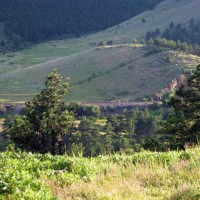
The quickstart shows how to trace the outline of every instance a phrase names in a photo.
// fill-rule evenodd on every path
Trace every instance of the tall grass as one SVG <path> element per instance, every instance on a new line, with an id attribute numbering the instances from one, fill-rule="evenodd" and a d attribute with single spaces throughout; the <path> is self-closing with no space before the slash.
<path id="1" fill-rule="evenodd" d="M 112 199 L 116 200 L 125 199 L 143 199 L 147 200 L 152 199 L 200 199 L 200 148 L 180 152 L 176 151 L 164 153 L 152 152 L 143 152 L 130 155 L 122 154 L 117 154 L 106 156 L 100 156 L 95 158 L 71 157 L 66 155 L 60 156 L 51 156 L 49 153 L 44 155 L 21 152 L 7 151 L 0 154 L 0 199 L 65 199 Z"/>

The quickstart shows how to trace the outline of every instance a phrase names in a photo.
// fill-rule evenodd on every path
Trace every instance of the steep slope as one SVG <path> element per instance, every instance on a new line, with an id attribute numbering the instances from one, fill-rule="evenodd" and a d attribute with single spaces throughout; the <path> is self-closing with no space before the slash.
<path id="1" fill-rule="evenodd" d="M 115 41 L 121 42 L 126 41 L 130 41 L 134 38 L 141 40 L 145 35 L 147 31 L 154 30 L 158 28 L 163 31 L 171 22 L 177 23 L 181 23 L 183 24 L 189 22 L 189 20 L 193 18 L 196 19 L 200 19 L 200 15 L 199 10 L 200 4 L 199 0 L 165 0 L 156 6 L 154 10 L 149 10 L 125 22 L 122 23 L 118 26 L 113 27 L 105 31 L 98 34 L 92 36 L 91 38 L 103 38 L 111 38 Z M 144 18 L 145 22 L 142 22 Z"/>
<path id="2" fill-rule="evenodd" d="M 170 22 L 178 23 L 179 22 L 184 23 L 188 22 L 191 18 L 200 18 L 200 13 L 198 13 L 199 0 L 183 0 L 179 1 L 173 0 L 167 0 L 157 6 L 152 10 L 147 11 L 119 25 L 98 33 L 89 35 L 75 39 L 56 40 L 41 44 L 21 52 L 9 53 L 0 57 L 0 87 L 1 91 L 0 98 L 2 102 L 8 100 L 15 101 L 26 100 L 30 98 L 31 94 L 38 92 L 42 87 L 45 78 L 52 69 L 57 68 L 60 73 L 70 78 L 71 87 L 68 98 L 69 100 L 88 101 L 99 101 L 125 99 L 135 100 L 140 99 L 147 95 L 151 95 L 156 93 L 182 72 L 182 67 L 193 67 L 200 62 L 199 57 L 184 54 L 163 49 L 151 50 L 155 47 L 149 47 L 138 45 L 120 45 L 124 42 L 129 43 L 134 38 L 141 40 L 149 30 L 154 30 L 157 28 L 164 29 L 168 26 Z M 105 46 L 101 48 L 96 46 L 102 41 L 105 45 L 109 40 L 113 40 L 114 46 Z M 172 62 L 167 61 L 169 56 Z M 146 22 L 142 22 L 144 18 Z"/>
<path id="3" fill-rule="evenodd" d="M 33 1 L 21 0 L 1 0 L 0 15 L 0 21 L 4 22 L 5 26 L 5 30 L 10 39 L 14 41 L 16 49 L 20 47 L 19 41 L 26 41 L 34 43 L 61 36 L 64 34 L 67 36 L 71 35 L 78 36 L 107 28 L 131 18 L 143 12 L 148 9 L 152 9 L 157 4 L 164 0 L 89 0 L 62 0 L 58 1 L 50 0 L 37 0 Z"/>

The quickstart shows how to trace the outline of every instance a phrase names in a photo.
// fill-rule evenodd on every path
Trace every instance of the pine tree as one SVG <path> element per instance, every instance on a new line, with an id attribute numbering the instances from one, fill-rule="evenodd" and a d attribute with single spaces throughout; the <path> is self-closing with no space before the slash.
<path id="1" fill-rule="evenodd" d="M 174 113 L 169 116 L 161 131 L 161 133 L 165 134 L 169 136 L 170 136 L 170 146 L 173 148 L 180 148 L 184 149 L 185 144 L 186 145 L 197 145 L 200 137 L 200 65 L 199 65 L 194 73 L 188 80 L 188 86 L 187 88 L 182 86 L 176 93 L 176 95 L 171 99 L 171 103 L 170 104 L 174 110 Z"/>
<path id="2" fill-rule="evenodd" d="M 65 104 L 63 100 L 62 100 L 66 93 L 68 88 L 68 83 L 63 83 L 62 78 L 56 71 L 52 71 L 48 76 L 45 85 L 46 87 L 37 95 L 33 99 L 26 104 L 26 116 L 18 116 L 14 119 L 8 132 L 10 135 L 12 140 L 16 143 L 27 149 L 27 148 L 33 151 L 38 151 L 41 153 L 51 152 L 53 155 L 58 154 L 62 154 L 66 141 L 64 141 L 64 136 L 67 134 L 68 130 L 72 125 L 73 117 L 72 113 L 68 112 L 65 108 Z"/>

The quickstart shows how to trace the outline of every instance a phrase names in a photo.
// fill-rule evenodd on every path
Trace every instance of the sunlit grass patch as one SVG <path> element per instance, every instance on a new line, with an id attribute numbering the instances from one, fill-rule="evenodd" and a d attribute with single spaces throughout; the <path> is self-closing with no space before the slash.
<path id="1" fill-rule="evenodd" d="M 136 153 L 132 155 L 121 154 L 117 154 L 92 158 L 61 156 L 52 156 L 49 154 L 41 155 L 7 151 L 9 152 L 0 153 L 0 199 L 15 199 L 20 198 L 37 199 L 41 199 L 45 193 L 45 199 L 99 199 L 118 200 L 125 199 L 129 200 L 136 199 L 146 200 L 163 199 L 189 199 L 199 199 L 200 185 L 200 150 L 197 148 L 181 152 L 168 152 L 164 153 L 152 152 L 148 152 Z"/>

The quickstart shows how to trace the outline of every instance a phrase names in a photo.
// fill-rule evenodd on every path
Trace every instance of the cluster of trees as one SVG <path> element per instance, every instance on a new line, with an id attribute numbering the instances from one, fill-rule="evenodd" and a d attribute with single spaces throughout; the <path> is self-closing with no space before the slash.
<path id="1" fill-rule="evenodd" d="M 63 82 L 59 74 L 54 70 L 47 78 L 46 83 L 46 87 L 36 96 L 30 102 L 26 103 L 26 109 L 24 110 L 22 115 L 16 115 L 15 117 L 9 118 L 5 121 L 5 132 L 10 135 L 11 140 L 15 142 L 19 147 L 33 151 L 37 151 L 41 153 L 63 154 L 64 152 L 71 153 L 77 153 L 82 152 L 84 156 L 95 156 L 101 154 L 107 154 L 123 150 L 124 151 L 134 151 L 138 149 L 138 140 L 152 134 L 158 129 L 162 115 L 161 113 L 155 116 L 147 110 L 124 110 L 123 114 L 109 114 L 105 116 L 101 116 L 101 111 L 99 106 L 93 106 L 79 105 L 75 103 L 66 104 L 62 99 L 67 91 L 68 85 Z M 104 113 L 106 112 L 104 108 Z"/>
<path id="2" fill-rule="evenodd" d="M 128 153 L 140 150 L 142 147 L 139 142 L 144 139 L 148 135 L 152 134 L 158 130 L 162 116 L 162 114 L 154 116 L 155 115 L 150 114 L 149 110 L 126 110 L 121 114 L 111 114 L 107 116 L 101 117 L 99 107 L 89 106 L 84 107 L 75 105 L 75 107 L 71 107 L 74 113 L 79 124 L 76 128 L 73 128 L 74 133 L 72 141 L 75 141 L 67 150 L 68 153 L 77 152 L 75 153 L 82 152 L 84 156 L 95 156 L 101 154 L 109 154 L 115 152 L 123 151 Z M 85 112 L 82 111 L 85 110 Z"/>
<path id="3" fill-rule="evenodd" d="M 152 150 L 157 150 L 180 149 L 184 149 L 189 146 L 190 147 L 197 145 L 199 145 L 200 131 L 200 64 L 196 70 L 191 76 L 188 80 L 188 87 L 182 87 L 176 91 L 175 95 L 171 99 L 169 105 L 173 111 L 163 123 L 161 127 L 158 132 L 151 137 L 147 139 L 144 146 Z"/>
<path id="4" fill-rule="evenodd" d="M 138 151 L 142 148 L 154 150 L 184 149 L 186 145 L 190 146 L 198 144 L 200 135 L 200 64 L 188 80 L 188 85 L 186 88 L 182 87 L 176 92 L 174 97 L 170 100 L 170 114 L 166 118 L 166 112 L 163 113 L 163 107 L 156 110 L 126 110 L 121 114 L 110 114 L 102 117 L 100 108 L 97 106 L 85 106 L 74 103 L 67 104 L 62 100 L 68 88 L 68 84 L 64 83 L 59 74 L 55 70 L 47 77 L 46 86 L 33 100 L 27 103 L 25 113 L 22 115 L 5 121 L 5 131 L 16 144 L 22 148 L 42 153 L 51 152 L 53 155 L 66 153 L 70 154 L 75 153 L 81 153 L 85 156 L 96 156 L 100 154 L 109 154 L 114 152 L 123 151 L 130 153 Z"/>
<path id="5" fill-rule="evenodd" d="M 199 48 L 200 42 L 200 20 L 191 19 L 188 25 L 184 26 L 180 23 L 176 25 L 172 22 L 170 24 L 168 28 L 166 28 L 162 33 L 158 28 L 154 31 L 148 31 L 146 34 L 145 40 L 148 42 L 146 43 L 160 45 L 165 47 L 169 47 L 175 49 L 180 49 L 184 51 L 196 54 L 200 54 L 200 46 Z"/>
<path id="6" fill-rule="evenodd" d="M 6 28 L 5 30 L 6 34 L 10 39 L 15 41 L 17 47 L 21 42 L 26 41 L 34 43 L 57 36 L 65 35 L 70 36 L 70 35 L 77 36 L 91 32 L 101 30 L 110 27 L 128 19 L 148 9 L 150 9 L 163 0 L 108 0 L 61 0 L 57 1 L 53 0 L 37 0 L 33 1 L 21 0 L 1 0 L 0 15 L 0 22 L 4 22 Z"/>
<path id="7" fill-rule="evenodd" d="M 200 48 L 196 46 L 196 47 L 190 44 L 185 43 L 187 42 L 182 43 L 179 41 L 175 42 L 177 41 L 171 40 L 166 39 L 164 38 L 158 37 L 154 39 L 151 39 L 148 41 L 147 42 L 148 45 L 157 45 L 161 47 L 164 47 L 176 50 L 180 50 L 186 52 L 195 54 L 199 54 L 197 53 L 200 52 Z"/>
<path id="8" fill-rule="evenodd" d="M 186 42 L 188 44 L 193 44 L 200 45 L 200 20 L 191 19 L 189 22 L 190 23 L 186 26 L 185 26 L 181 24 L 180 23 L 176 25 L 172 22 L 170 24 L 168 28 L 167 28 L 162 32 L 158 29 L 157 29 L 154 31 L 148 31 L 146 34 L 146 39 L 147 41 L 151 39 L 151 38 L 154 39 L 160 37 L 166 38 L 168 40 L 172 40 L 178 42 L 178 41 L 182 43 Z"/>

